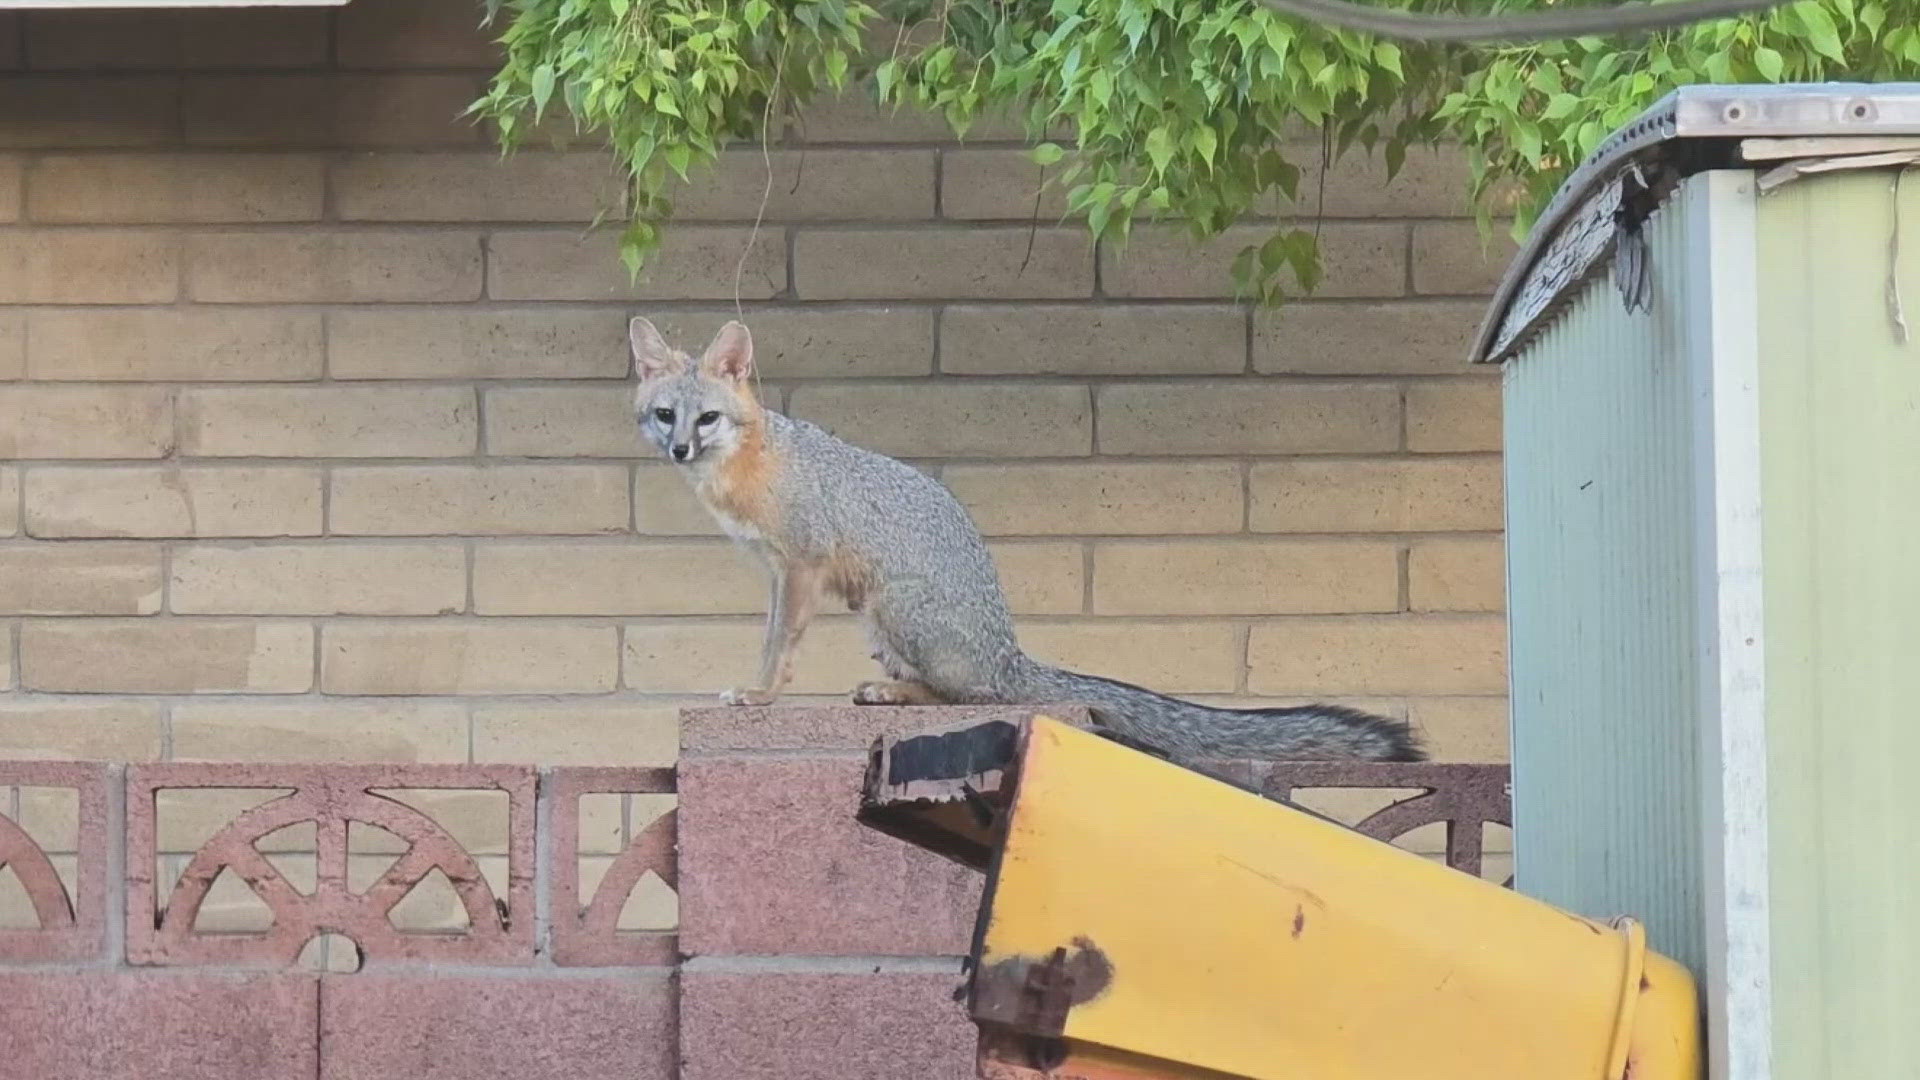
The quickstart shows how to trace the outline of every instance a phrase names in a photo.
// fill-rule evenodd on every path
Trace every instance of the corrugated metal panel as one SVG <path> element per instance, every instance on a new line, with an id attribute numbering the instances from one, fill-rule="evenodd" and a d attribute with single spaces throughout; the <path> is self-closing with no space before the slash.
<path id="1" fill-rule="evenodd" d="M 1920 816 L 1914 793 L 1920 750 L 1920 446 L 1920 343 L 1896 340 L 1884 287 L 1897 250 L 1899 289 L 1909 327 L 1920 334 L 1920 176 L 1907 175 L 1894 213 L 1894 173 L 1876 170 L 1803 179 L 1765 196 L 1759 210 L 1761 404 L 1774 1009 L 1774 1076 L 1815 1080 L 1903 1080 L 1920 1075 Z"/>
<path id="2" fill-rule="evenodd" d="M 1652 306 L 1629 315 L 1609 278 L 1593 280 L 1551 328 L 1505 366 L 1505 445 L 1517 888 L 1592 917 L 1631 913 L 1645 920 L 1653 946 L 1703 973 L 1697 699 L 1699 679 L 1693 407 L 1690 397 L 1687 208 L 1678 197 L 1645 223 L 1654 277 Z"/>

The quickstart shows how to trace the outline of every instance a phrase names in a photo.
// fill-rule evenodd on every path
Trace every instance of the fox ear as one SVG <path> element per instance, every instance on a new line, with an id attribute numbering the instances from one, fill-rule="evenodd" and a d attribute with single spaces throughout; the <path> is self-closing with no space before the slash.
<path id="1" fill-rule="evenodd" d="M 738 321 L 729 321 L 718 331 L 701 359 L 702 370 L 710 375 L 737 383 L 746 381 L 753 373 L 752 342 L 750 333 L 745 325 Z"/>
<path id="2" fill-rule="evenodd" d="M 635 317 L 630 320 L 629 335 L 635 372 L 640 380 L 644 381 L 674 372 L 682 367 L 683 362 L 679 354 L 670 348 L 654 325 L 644 317 Z"/>

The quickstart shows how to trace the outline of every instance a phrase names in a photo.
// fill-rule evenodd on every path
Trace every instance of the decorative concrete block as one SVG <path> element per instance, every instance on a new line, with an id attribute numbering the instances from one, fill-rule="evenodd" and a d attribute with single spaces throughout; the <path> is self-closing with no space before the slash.
<path id="1" fill-rule="evenodd" d="M 657 874 L 669 887 L 677 884 L 677 812 L 668 812 L 631 839 L 607 870 L 591 897 L 582 898 L 580 866 L 581 798 L 589 794 L 661 794 L 675 791 L 675 774 L 671 768 L 578 768 L 554 769 L 545 780 L 551 809 L 547 880 L 550 891 L 551 953 L 557 965 L 585 967 L 671 965 L 678 959 L 675 933 L 663 931 L 621 931 L 617 924 L 626 901 L 648 870 Z"/>
<path id="2" fill-rule="evenodd" d="M 372 962 L 395 959 L 522 965 L 533 958 L 533 870 L 535 774 L 531 768 L 504 766 L 290 766 L 173 764 L 131 766 L 127 782 L 127 960 L 138 965 L 291 963 L 314 935 L 330 931 L 352 937 Z M 199 848 L 161 906 L 158 902 L 154 865 L 157 852 L 156 791 L 170 788 L 292 788 L 289 794 L 244 811 Z M 438 822 L 374 789 L 502 790 L 509 796 L 506 895 L 498 897 L 477 862 Z M 230 867 L 274 915 L 271 929 L 262 934 L 208 934 L 195 932 L 194 922 L 213 882 Z M 427 875 L 438 868 L 460 898 L 470 928 L 463 934 L 402 933 L 388 915 Z M 317 885 L 310 893 L 297 890 L 255 846 L 255 841 L 291 824 L 314 822 L 317 839 Z M 353 820 L 385 830 L 408 844 L 408 850 L 368 888 L 358 892 L 348 886 L 348 830 Z"/>
<path id="3" fill-rule="evenodd" d="M 1352 825 L 1358 832 L 1388 842 L 1436 821 L 1445 823 L 1446 838 L 1445 861 L 1452 868 L 1477 876 L 1482 874 L 1484 825 L 1512 826 L 1510 769 L 1505 765 L 1430 763 L 1331 762 L 1296 763 L 1244 762 L 1239 764 L 1251 772 L 1255 788 L 1273 799 L 1292 800 L 1299 790 L 1321 788 L 1415 789 L 1421 794 L 1395 801 Z"/>
<path id="4" fill-rule="evenodd" d="M 0 928 L 0 962 L 70 961 L 99 958 L 105 949 L 108 877 L 109 773 L 106 765 L 63 762 L 32 762 L 0 761 L 0 787 L 53 787 L 73 790 L 77 797 L 75 861 L 78 868 L 76 886 L 70 893 L 42 845 L 15 821 L 0 813 L 0 865 L 10 868 L 22 886 L 38 917 L 38 928 Z"/>

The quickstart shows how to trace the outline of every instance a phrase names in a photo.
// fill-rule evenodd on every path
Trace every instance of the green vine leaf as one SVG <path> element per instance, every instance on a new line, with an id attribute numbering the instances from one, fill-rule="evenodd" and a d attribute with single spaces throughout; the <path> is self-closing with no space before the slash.
<path id="1" fill-rule="evenodd" d="M 535 109 L 535 119 L 542 117 L 550 100 L 555 78 L 554 69 L 551 64 L 543 64 L 535 68 L 531 82 L 531 91 Z"/>
<path id="2" fill-rule="evenodd" d="M 1844 62 L 1845 54 L 1834 18 L 1817 3 L 1806 2 L 1795 5 L 1806 28 L 1808 43 L 1822 55 L 1834 60 Z M 1846 0 L 1835 0 L 1837 4 Z"/>
<path id="3" fill-rule="evenodd" d="M 562 128 L 609 146 L 627 178 L 627 195 L 607 217 L 625 219 L 620 258 L 637 275 L 671 223 L 673 190 L 715 163 L 722 149 L 775 136 L 822 91 L 853 84 L 883 107 L 911 106 L 943 118 L 961 137 L 987 118 L 1013 117 L 1025 126 L 1034 160 L 1067 189 L 1068 209 L 1094 236 L 1121 243 L 1138 220 L 1164 219 L 1204 242 L 1247 220 L 1313 218 L 1313 184 L 1301 191 L 1300 164 L 1322 155 L 1376 154 L 1397 174 L 1411 146 L 1463 147 L 1467 194 L 1484 233 L 1500 220 L 1521 236 L 1564 177 L 1611 132 L 1672 88 L 1689 83 L 1920 79 L 1920 0 L 1804 0 L 1769 11 L 1626 39 L 1584 38 L 1519 46 L 1462 47 L 1388 42 L 1275 14 L 1256 0 L 542 0 L 479 0 L 504 50 L 503 64 L 469 114 L 491 122 L 506 153 L 537 132 Z M 1230 260 L 1242 295 L 1270 304 L 1317 287 L 1321 264 L 1311 231 L 1284 223 Z M 1423 12 L 1483 10 L 1467 0 L 1383 0 Z M 1544 9 L 1560 0 L 1508 0 L 1503 10 Z"/>
<path id="4" fill-rule="evenodd" d="M 1155 127 L 1146 137 L 1146 151 L 1152 164 L 1156 175 L 1165 171 L 1172 158 L 1173 150 L 1171 135 L 1165 127 Z"/>

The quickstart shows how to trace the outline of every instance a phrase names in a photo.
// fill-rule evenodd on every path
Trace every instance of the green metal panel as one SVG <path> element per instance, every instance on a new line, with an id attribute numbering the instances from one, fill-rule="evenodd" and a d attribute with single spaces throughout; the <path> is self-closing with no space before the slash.
<path id="1" fill-rule="evenodd" d="M 1698 318 L 1698 245 L 1689 241 L 1690 201 L 1675 197 L 1646 224 L 1653 275 L 1652 307 L 1630 313 L 1605 275 L 1587 284 L 1552 326 L 1503 367 L 1517 888 L 1594 918 L 1630 913 L 1646 921 L 1652 945 L 1705 977 L 1697 707 L 1699 694 L 1696 451 L 1691 319 Z"/>
<path id="2" fill-rule="evenodd" d="M 1761 407 L 1773 953 L 1775 1076 L 1795 1079 L 1898 1080 L 1920 1076 L 1920 806 L 1913 792 L 1920 774 L 1920 574 L 1920 347 L 1896 340 L 1887 292 L 1896 220 L 1892 170 L 1828 174 L 1795 182 L 1761 198 L 1759 216 Z M 1920 177 L 1911 177 L 1899 193 L 1899 286 L 1909 324 L 1920 333 Z"/>

